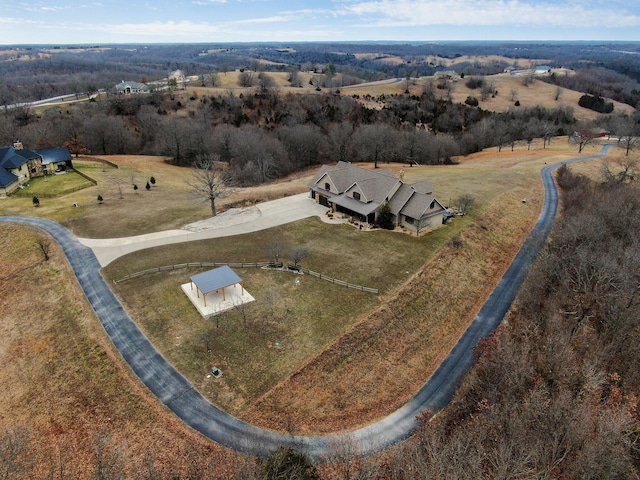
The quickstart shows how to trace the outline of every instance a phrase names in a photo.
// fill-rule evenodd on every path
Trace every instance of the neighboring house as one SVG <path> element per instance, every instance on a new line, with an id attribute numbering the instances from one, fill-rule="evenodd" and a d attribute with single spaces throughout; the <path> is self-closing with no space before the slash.
<path id="1" fill-rule="evenodd" d="M 390 170 L 370 170 L 356 166 L 347 162 L 340 162 L 335 166 L 322 166 L 309 185 L 311 196 L 318 203 L 330 208 L 334 212 L 339 212 L 349 216 L 355 221 L 367 224 L 375 224 L 381 207 L 388 204 L 394 225 L 404 227 L 418 233 L 441 225 L 445 208 L 433 195 L 433 188 L 430 182 L 422 182 L 410 185 L 397 178 Z"/>
<path id="2" fill-rule="evenodd" d="M 551 71 L 551 67 L 547 65 L 541 65 L 536 67 L 534 73 L 537 75 L 539 75 L 552 72 Z"/>
<path id="3" fill-rule="evenodd" d="M 53 148 L 30 150 L 24 149 L 20 142 L 15 142 L 12 146 L 0 148 L 0 196 L 9 195 L 26 183 L 32 178 L 65 170 L 72 167 L 72 157 L 68 148 Z"/>
<path id="4" fill-rule="evenodd" d="M 447 70 L 449 71 L 439 71 L 435 72 L 434 77 L 436 79 L 440 79 L 456 81 L 459 80 L 460 76 L 457 72 L 452 70 Z"/>
<path id="5" fill-rule="evenodd" d="M 174 71 L 169 74 L 168 79 L 169 80 L 175 79 L 177 83 L 177 84 L 182 85 L 187 81 L 185 74 L 179 69 Z"/>
<path id="6" fill-rule="evenodd" d="M 123 80 L 120 84 L 116 85 L 116 93 L 126 95 L 146 93 L 150 92 L 150 88 L 145 84 L 133 81 L 125 81 Z"/>

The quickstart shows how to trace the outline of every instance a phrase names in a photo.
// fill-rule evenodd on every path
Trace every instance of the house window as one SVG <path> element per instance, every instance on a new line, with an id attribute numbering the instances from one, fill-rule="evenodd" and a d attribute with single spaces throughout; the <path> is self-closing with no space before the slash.
<path id="1" fill-rule="evenodd" d="M 353 194 L 353 198 L 357 200 L 360 200 L 361 196 L 359 192 L 355 192 L 354 190 Z"/>
<path id="2" fill-rule="evenodd" d="M 433 200 L 430 205 L 430 209 L 434 209 L 435 205 L 435 200 Z"/>
<path id="3" fill-rule="evenodd" d="M 331 190 L 330 185 L 329 183 L 325 183 L 324 188 L 325 190 L 329 191 Z"/>

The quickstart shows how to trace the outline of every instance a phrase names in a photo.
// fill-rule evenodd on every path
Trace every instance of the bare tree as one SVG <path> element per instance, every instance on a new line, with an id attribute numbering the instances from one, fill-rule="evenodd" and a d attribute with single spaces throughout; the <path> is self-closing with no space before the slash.
<path id="1" fill-rule="evenodd" d="M 266 253 L 269 258 L 273 260 L 276 265 L 280 263 L 280 257 L 284 255 L 288 248 L 287 244 L 283 241 L 279 240 L 274 240 L 267 244 L 266 249 Z"/>
<path id="2" fill-rule="evenodd" d="M 570 137 L 570 141 L 578 145 L 579 149 L 579 153 L 581 153 L 585 147 L 594 143 L 596 137 L 590 134 L 585 129 L 580 131 L 575 131 Z"/>
<path id="3" fill-rule="evenodd" d="M 304 261 L 305 259 L 309 258 L 310 254 L 309 248 L 306 246 L 297 246 L 292 249 L 289 254 L 289 257 L 296 267 L 298 266 L 300 262 Z"/>
<path id="4" fill-rule="evenodd" d="M 269 93 L 276 87 L 275 80 L 271 76 L 264 72 L 260 72 L 257 77 L 257 84 L 259 92 L 264 95 Z"/>
<path id="5" fill-rule="evenodd" d="M 302 78 L 299 71 L 297 69 L 293 69 L 289 72 L 288 76 L 288 80 L 291 86 L 294 87 L 301 87 L 302 85 Z"/>
<path id="6" fill-rule="evenodd" d="M 640 165 L 638 159 L 632 158 L 626 156 L 624 157 L 611 160 L 606 159 L 602 162 L 601 169 L 601 173 L 606 183 L 615 184 L 620 184 L 634 181 L 638 176 Z"/>
<path id="7" fill-rule="evenodd" d="M 19 474 L 28 472 L 30 469 L 30 463 L 25 455 L 29 448 L 31 434 L 25 427 L 19 426 L 15 426 L 11 428 L 5 428 L 0 435 L 0 479 L 7 479 L 18 478 Z M 26 475 L 19 478 L 28 478 L 30 475 Z"/>
<path id="8" fill-rule="evenodd" d="M 205 76 L 206 81 L 214 88 L 220 86 L 221 81 L 218 73 L 217 72 L 213 72 Z"/>
<path id="9" fill-rule="evenodd" d="M 462 213 L 465 213 L 472 208 L 475 202 L 475 197 L 470 194 L 464 194 L 457 198 L 456 202 L 458 207 Z"/>
<path id="10" fill-rule="evenodd" d="M 193 163 L 192 175 L 192 179 L 187 182 L 194 193 L 210 203 L 212 217 L 216 216 L 216 208 L 215 201 L 228 193 L 229 187 L 225 181 L 219 160 L 219 156 L 215 155 L 202 155 Z"/>
<path id="11" fill-rule="evenodd" d="M 38 236 L 36 241 L 40 250 L 43 255 L 44 261 L 48 261 L 50 259 L 51 247 L 52 246 L 51 241 L 49 238 L 42 236 Z"/>
<path id="12" fill-rule="evenodd" d="M 354 130 L 351 124 L 347 122 L 340 123 L 333 123 L 329 125 L 328 134 L 328 142 L 331 149 L 338 161 L 348 161 L 349 147 L 350 149 L 352 135 Z"/>
<path id="13" fill-rule="evenodd" d="M 238 78 L 239 85 L 242 87 L 252 87 L 255 83 L 255 78 L 253 73 L 251 72 L 241 72 Z"/>

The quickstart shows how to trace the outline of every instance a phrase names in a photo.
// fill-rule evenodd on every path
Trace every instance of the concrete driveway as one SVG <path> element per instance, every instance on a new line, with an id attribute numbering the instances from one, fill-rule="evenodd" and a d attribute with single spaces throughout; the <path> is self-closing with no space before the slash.
<path id="1" fill-rule="evenodd" d="M 303 193 L 259 204 L 252 208 L 252 214 L 246 214 L 248 209 L 235 209 L 219 215 L 221 222 L 215 222 L 218 217 L 212 219 L 210 228 L 200 229 L 200 231 L 192 231 L 187 228 L 157 232 L 137 236 L 105 239 L 92 239 L 82 238 L 78 239 L 82 244 L 91 248 L 102 268 L 119 257 L 143 249 L 164 245 L 206 239 L 232 236 L 259 231 L 314 216 L 322 216 L 328 209 L 318 204 L 307 193 Z"/>

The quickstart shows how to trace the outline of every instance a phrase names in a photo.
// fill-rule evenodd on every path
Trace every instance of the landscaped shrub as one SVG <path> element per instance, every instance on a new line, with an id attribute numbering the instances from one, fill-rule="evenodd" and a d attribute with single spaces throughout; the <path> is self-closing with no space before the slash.
<path id="1" fill-rule="evenodd" d="M 38 197 L 34 195 L 32 199 L 32 202 L 35 207 L 38 207 L 40 203 L 39 199 Z"/>
<path id="2" fill-rule="evenodd" d="M 376 222 L 379 227 L 384 229 L 393 230 L 395 227 L 392 220 L 392 214 L 390 208 L 387 203 L 379 208 L 378 216 Z"/>

